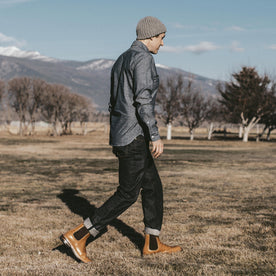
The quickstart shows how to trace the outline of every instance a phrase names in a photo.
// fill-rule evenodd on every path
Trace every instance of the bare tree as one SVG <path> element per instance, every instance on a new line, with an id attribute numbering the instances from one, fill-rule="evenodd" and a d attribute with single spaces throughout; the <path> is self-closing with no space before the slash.
<path id="1" fill-rule="evenodd" d="M 5 82 L 0 80 L 0 103 L 1 103 L 5 90 Z"/>
<path id="2" fill-rule="evenodd" d="M 61 122 L 59 121 L 62 117 L 61 113 L 62 107 L 66 98 L 63 93 L 64 89 L 64 85 L 54 84 L 47 84 L 45 92 L 42 99 L 41 113 L 44 119 L 45 120 L 52 125 L 52 127 L 53 135 L 56 136 L 61 134 L 61 130 L 59 126 Z"/>
<path id="3" fill-rule="evenodd" d="M 271 93 L 267 96 L 269 97 L 268 102 L 270 103 L 267 109 L 267 111 L 261 119 L 260 123 L 264 124 L 265 125 L 263 131 L 259 136 L 260 139 L 261 137 L 265 132 L 267 129 L 267 135 L 266 139 L 269 140 L 270 140 L 270 135 L 272 131 L 276 129 L 276 85 L 274 82 L 271 88 Z"/>
<path id="4" fill-rule="evenodd" d="M 52 119 L 54 111 L 54 105 L 53 101 L 54 95 L 53 88 L 51 84 L 46 83 L 46 86 L 44 92 L 41 96 L 41 101 L 40 112 L 41 118 L 45 121 L 50 124 L 52 124 Z"/>
<path id="5" fill-rule="evenodd" d="M 21 137 L 24 133 L 25 128 L 26 129 L 27 118 L 28 108 L 28 103 L 30 95 L 31 85 L 31 79 L 26 77 L 22 77 L 24 78 L 15 78 L 8 82 L 8 86 L 9 100 L 11 106 L 15 111 L 17 114 L 20 122 L 19 133 Z"/>
<path id="6" fill-rule="evenodd" d="M 76 115 L 76 119 L 80 122 L 82 130 L 82 134 L 85 135 L 87 134 L 87 123 L 91 118 L 92 115 L 95 111 L 92 102 L 88 99 L 82 96 L 78 95 L 77 100 Z"/>
<path id="7" fill-rule="evenodd" d="M 72 122 L 76 121 L 80 121 L 82 127 L 84 127 L 83 123 L 89 120 L 90 113 L 92 109 L 92 104 L 89 99 L 77 94 L 71 92 L 70 89 L 65 86 L 57 84 L 46 84 L 46 93 L 43 94 L 43 98 L 41 98 L 41 109 L 42 115 L 45 120 L 52 125 L 53 136 L 64 134 L 72 134 L 71 126 Z M 82 132 L 85 134 L 85 131 Z"/>
<path id="8" fill-rule="evenodd" d="M 194 130 L 200 126 L 211 114 L 213 111 L 213 102 L 211 98 L 204 97 L 198 89 L 193 89 L 193 82 L 194 81 L 190 80 L 188 86 L 184 89 L 184 93 L 181 100 L 181 113 L 183 117 L 183 124 L 189 128 L 190 140 L 194 140 Z"/>
<path id="9" fill-rule="evenodd" d="M 5 90 L 5 82 L 0 80 L 0 112 L 1 110 L 1 109 L 3 97 Z M 2 119 L 4 118 L 0 118 L 1 121 Z M 2 113 L 1 116 L 2 117 Z"/>
<path id="10" fill-rule="evenodd" d="M 62 106 L 61 109 L 60 117 L 59 118 L 62 123 L 63 134 L 72 134 L 71 125 L 73 121 L 79 121 L 82 127 L 86 129 L 87 123 L 89 119 L 92 104 L 91 104 L 90 100 L 78 94 L 72 93 L 71 94 L 69 90 L 63 90 L 63 97 L 66 97 Z M 86 132 L 83 128 L 83 135 Z"/>
<path id="11" fill-rule="evenodd" d="M 62 133 L 65 134 L 72 134 L 71 125 L 74 120 L 76 120 L 77 113 L 78 97 L 76 94 L 71 94 L 70 91 L 64 92 L 63 90 L 63 96 L 62 94 L 63 98 L 67 92 L 68 94 L 64 100 L 61 108 L 61 112 L 59 118 L 62 124 Z"/>
<path id="12" fill-rule="evenodd" d="M 77 108 L 76 110 L 77 104 L 77 95 L 70 92 L 69 88 L 68 88 L 64 86 L 59 86 L 59 101 L 56 103 L 58 108 L 57 117 L 59 121 L 61 124 L 62 130 L 62 134 L 70 134 L 72 133 L 71 128 L 71 123 L 75 120 L 76 116 Z"/>
<path id="13" fill-rule="evenodd" d="M 53 91 L 54 93 L 52 99 L 54 108 L 53 125 L 54 135 L 58 135 L 62 134 L 62 129 L 64 129 L 64 121 L 65 123 L 67 113 L 66 112 L 68 109 L 69 104 L 68 103 L 67 98 L 70 92 L 70 90 L 66 87 L 62 85 L 58 84 L 54 84 L 53 86 L 52 84 Z"/>
<path id="14" fill-rule="evenodd" d="M 32 79 L 32 84 L 29 97 L 27 108 L 29 114 L 31 126 L 31 133 L 33 136 L 35 129 L 35 127 L 36 117 L 40 115 L 39 113 L 39 109 L 40 109 L 43 103 L 43 99 L 45 99 L 44 95 L 45 95 L 47 87 L 47 85 L 45 81 L 38 79 L 34 79 L 33 81 Z"/>
<path id="15" fill-rule="evenodd" d="M 163 120 L 164 122 L 167 126 L 167 140 L 171 140 L 171 129 L 173 121 L 178 117 L 179 113 L 181 93 L 183 92 L 184 84 L 184 83 L 183 79 L 181 75 L 180 75 L 173 77 L 169 77 L 165 83 L 161 81 L 159 88 L 156 101 L 158 105 L 159 108 L 158 113 Z"/>
<path id="16" fill-rule="evenodd" d="M 5 82 L 0 80 L 0 123 L 1 124 L 1 120 L 2 122 L 4 116 L 3 107 L 3 103 L 2 105 L 3 98 L 5 91 Z M 0 129 L 2 126 L 0 125 Z"/>
<path id="17" fill-rule="evenodd" d="M 207 103 L 209 106 L 209 111 L 210 111 L 206 117 L 206 122 L 208 122 L 208 128 L 207 126 L 208 136 L 208 140 L 211 140 L 213 134 L 216 126 L 220 126 L 223 121 L 224 123 L 224 120 L 220 106 L 216 99 L 209 98 L 207 99 Z"/>

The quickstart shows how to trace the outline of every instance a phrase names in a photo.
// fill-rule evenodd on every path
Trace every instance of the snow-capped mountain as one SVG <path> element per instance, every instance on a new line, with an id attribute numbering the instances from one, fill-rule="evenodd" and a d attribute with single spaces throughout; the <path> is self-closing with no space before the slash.
<path id="1" fill-rule="evenodd" d="M 169 67 L 161 64 L 156 64 L 156 66 L 157 68 L 168 69 L 168 70 L 172 68 Z"/>
<path id="2" fill-rule="evenodd" d="M 41 55 L 39 52 L 35 51 L 25 51 L 18 48 L 14 46 L 10 46 L 12 47 L 0 47 L 0 55 L 7 56 L 22 58 L 26 58 L 40 60 L 52 62 L 54 62 L 58 60 L 45 56 Z"/>
<path id="3" fill-rule="evenodd" d="M 83 65 L 79 67 L 77 67 L 77 70 L 86 70 L 90 71 L 95 70 L 101 70 L 108 69 L 112 67 L 115 61 L 114 60 L 98 59 L 100 60 L 95 60 L 88 62 Z"/>
<path id="4" fill-rule="evenodd" d="M 91 99 L 96 105 L 99 111 L 107 111 L 109 98 L 110 82 L 110 71 L 115 61 L 108 59 L 97 59 L 84 62 L 78 61 L 58 60 L 46 57 L 37 52 L 23 51 L 15 47 L 0 47 L 0 80 L 5 80 L 7 81 L 16 77 L 21 77 L 25 76 L 35 78 L 39 78 L 51 83 L 55 83 L 62 84 L 70 88 L 74 92 L 84 95 Z M 184 79 L 193 79 L 194 85 L 198 87 L 207 95 L 216 94 L 216 88 L 217 81 L 210 79 L 175 68 L 168 67 L 157 63 L 156 67 L 161 81 L 165 81 L 169 77 L 175 76 L 181 74 Z"/>

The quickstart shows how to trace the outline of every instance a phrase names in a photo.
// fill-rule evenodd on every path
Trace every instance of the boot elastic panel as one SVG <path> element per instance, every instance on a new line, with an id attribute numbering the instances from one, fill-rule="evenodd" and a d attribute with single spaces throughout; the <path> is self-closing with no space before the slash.
<path id="1" fill-rule="evenodd" d="M 84 226 L 81 228 L 73 234 L 74 236 L 77 240 L 81 240 L 85 235 L 89 233 L 89 232 L 85 226 Z"/>
<path id="2" fill-rule="evenodd" d="M 151 250 L 156 250 L 158 249 L 158 245 L 156 236 L 152 235 L 150 235 L 149 248 Z"/>

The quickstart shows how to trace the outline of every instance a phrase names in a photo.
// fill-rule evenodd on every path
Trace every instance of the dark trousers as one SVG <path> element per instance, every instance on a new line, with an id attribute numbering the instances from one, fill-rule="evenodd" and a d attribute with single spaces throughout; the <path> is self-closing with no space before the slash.
<path id="1" fill-rule="evenodd" d="M 103 229 L 108 224 L 122 213 L 136 201 L 141 190 L 143 212 L 144 216 L 144 223 L 146 228 L 160 231 L 163 217 L 163 197 L 162 184 L 149 149 L 149 145 L 145 140 L 143 136 L 138 136 L 135 140 L 128 145 L 124 146 L 113 146 L 113 153 L 118 157 L 119 163 L 119 185 L 116 191 L 101 207 L 97 209 L 94 215 L 90 219 L 94 228 L 99 231 Z"/>

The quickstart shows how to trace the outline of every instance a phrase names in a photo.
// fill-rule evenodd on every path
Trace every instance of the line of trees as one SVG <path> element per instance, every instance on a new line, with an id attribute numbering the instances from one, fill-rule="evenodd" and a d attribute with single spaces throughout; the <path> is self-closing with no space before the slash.
<path id="1" fill-rule="evenodd" d="M 259 133 L 258 140 L 267 130 L 267 139 L 269 140 L 271 132 L 276 128 L 276 84 L 266 75 L 260 76 L 254 67 L 242 67 L 241 72 L 233 73 L 230 81 L 220 83 L 217 87 L 219 97 L 209 97 L 203 94 L 203 89 L 195 85 L 192 77 L 185 79 L 180 75 L 175 75 L 160 83 L 157 99 L 157 114 L 167 126 L 167 140 L 171 139 L 172 124 L 176 121 L 181 125 L 188 127 L 190 134 L 190 139 L 194 140 L 194 131 L 204 123 L 208 122 L 208 140 L 214 131 L 214 123 L 231 123 L 240 125 L 239 137 L 246 143 L 250 132 L 257 123 L 264 125 L 263 131 Z M 19 135 L 34 134 L 36 122 L 42 120 L 52 125 L 52 135 L 70 134 L 72 122 L 77 121 L 81 123 L 85 135 L 87 121 L 92 121 L 92 117 L 100 117 L 100 113 L 96 114 L 93 104 L 88 98 L 72 92 L 68 87 L 58 84 L 51 84 L 39 79 L 34 79 L 26 77 L 21 77 L 5 82 L 0 80 L 0 104 L 2 101 L 2 108 L 10 108 L 16 113 L 20 123 L 19 130 Z"/>
<path id="2" fill-rule="evenodd" d="M 71 125 L 74 120 L 80 122 L 83 128 L 83 134 L 85 134 L 85 130 L 86 124 L 94 111 L 93 103 L 87 98 L 75 93 L 72 93 L 68 87 L 58 84 L 51 84 L 39 79 L 34 79 L 26 77 L 22 77 L 20 78 L 15 78 L 5 83 L 4 81 L 0 81 L 0 102 L 8 108 L 9 106 L 17 114 L 19 121 L 19 135 L 34 134 L 35 130 L 35 123 L 40 120 L 42 120 L 48 123 L 52 126 L 52 135 L 71 134 Z"/>
<path id="3" fill-rule="evenodd" d="M 170 140 L 171 138 L 172 123 L 177 120 L 182 125 L 188 127 L 190 135 L 190 139 L 194 140 L 194 130 L 200 126 L 204 122 L 213 119 L 217 114 L 217 104 L 214 98 L 210 97 L 204 96 L 199 88 L 195 87 L 193 79 L 191 77 L 185 82 L 182 75 L 167 78 L 166 82 L 161 82 L 160 85 L 157 98 L 158 112 L 159 116 L 167 126 L 167 139 Z"/>
<path id="4" fill-rule="evenodd" d="M 162 119 L 167 126 L 167 139 L 171 140 L 171 129 L 173 121 L 177 119 L 179 123 L 189 128 L 191 141 L 194 137 L 194 130 L 200 126 L 205 122 L 209 122 L 208 137 L 209 140 L 214 130 L 214 122 L 220 122 L 240 124 L 240 137 L 247 143 L 249 134 L 253 127 L 259 123 L 263 124 L 264 128 L 257 138 L 258 139 L 267 131 L 267 139 L 269 140 L 271 131 L 276 129 L 276 87 L 275 83 L 271 81 L 267 75 L 260 76 L 254 67 L 242 67 L 240 72 L 232 74 L 232 79 L 228 82 L 220 83 L 217 87 L 219 94 L 217 98 L 204 95 L 201 88 L 195 87 L 192 77 L 185 81 L 181 75 L 168 78 L 165 82 L 161 82 L 157 99 L 159 117 Z"/>

